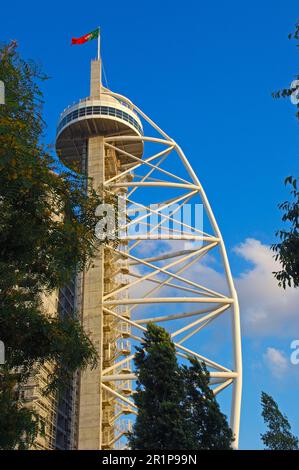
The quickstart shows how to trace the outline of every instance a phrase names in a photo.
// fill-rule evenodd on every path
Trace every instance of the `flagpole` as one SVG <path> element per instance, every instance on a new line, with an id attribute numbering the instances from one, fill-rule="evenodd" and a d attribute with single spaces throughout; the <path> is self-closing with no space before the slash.
<path id="1" fill-rule="evenodd" d="M 99 32 L 98 35 L 98 44 L 97 57 L 98 62 L 100 59 L 100 27 L 98 27 Z"/>

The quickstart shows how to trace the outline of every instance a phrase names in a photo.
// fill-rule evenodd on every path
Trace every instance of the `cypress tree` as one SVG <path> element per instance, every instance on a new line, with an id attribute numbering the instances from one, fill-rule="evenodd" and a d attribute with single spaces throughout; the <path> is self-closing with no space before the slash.
<path id="1" fill-rule="evenodd" d="M 132 431 L 129 435 L 129 446 L 135 450 L 188 450 L 211 449 L 230 449 L 233 438 L 225 416 L 221 412 L 212 391 L 209 387 L 209 374 L 205 366 L 195 359 L 190 357 L 191 367 L 179 365 L 177 361 L 175 347 L 169 334 L 162 328 L 150 323 L 145 333 L 143 343 L 137 349 L 135 361 L 137 380 L 137 387 L 134 400 L 138 408 L 138 414 Z"/>
<path id="2" fill-rule="evenodd" d="M 268 429 L 264 434 L 260 435 L 266 450 L 298 450 L 298 438 L 292 434 L 290 424 L 286 416 L 282 414 L 275 400 L 269 395 L 262 391 L 261 397 L 262 409 L 262 416 Z"/>
<path id="3" fill-rule="evenodd" d="M 175 348 L 168 333 L 162 328 L 150 323 L 145 334 L 141 347 L 136 348 L 135 364 L 137 371 L 137 388 L 134 400 L 138 408 L 138 415 L 132 432 L 129 436 L 129 444 L 132 449 L 145 450 L 153 449 L 157 450 L 188 449 L 188 441 L 186 437 L 185 420 L 185 414 L 181 405 L 183 400 L 184 390 L 182 379 L 176 357 Z"/>
<path id="4" fill-rule="evenodd" d="M 209 373 L 204 363 L 199 362 L 196 358 L 190 357 L 190 367 L 182 366 L 181 371 L 182 379 L 184 383 L 184 391 L 183 406 L 188 424 L 188 428 L 192 437 L 192 446 L 189 450 L 213 450 L 217 449 L 226 450 L 231 449 L 231 445 L 233 441 L 233 434 L 228 424 L 226 416 L 222 413 L 213 392 L 209 386 Z"/>

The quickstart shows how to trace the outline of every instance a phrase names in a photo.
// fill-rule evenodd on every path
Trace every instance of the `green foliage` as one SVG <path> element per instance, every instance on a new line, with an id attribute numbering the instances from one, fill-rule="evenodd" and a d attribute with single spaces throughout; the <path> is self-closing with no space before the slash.
<path id="1" fill-rule="evenodd" d="M 299 181 L 298 177 L 289 176 L 285 180 L 285 185 L 291 185 L 291 200 L 279 204 L 279 209 L 283 211 L 282 221 L 286 224 L 286 228 L 276 232 L 276 236 L 280 239 L 280 242 L 273 244 L 271 248 L 275 253 L 274 258 L 281 263 L 281 270 L 273 273 L 279 285 L 285 289 L 287 286 L 292 287 L 299 287 L 299 235 L 298 231 L 299 225 L 299 193 L 297 189 Z M 297 81 L 293 82 L 295 85 L 289 88 L 284 89 L 272 94 L 276 98 L 284 98 L 295 94 L 298 98 L 299 94 L 299 75 L 296 76 Z M 289 39 L 294 39 L 298 42 L 299 36 L 299 22 L 296 22 L 294 33 L 289 34 Z M 299 111 L 295 115 L 299 120 Z M 299 108 L 299 100 L 295 107 Z M 295 44 L 298 48 L 299 44 Z"/>
<path id="2" fill-rule="evenodd" d="M 262 407 L 263 409 L 262 414 L 264 421 L 268 428 L 268 431 L 261 435 L 266 450 L 298 450 L 298 438 L 291 433 L 291 427 L 286 416 L 281 413 L 277 404 L 272 397 L 263 392 L 262 391 L 261 398 Z"/>
<path id="3" fill-rule="evenodd" d="M 168 333 L 162 328 L 150 323 L 144 335 L 144 339 L 140 347 L 136 348 L 135 364 L 138 377 L 136 394 L 134 394 L 134 400 L 138 408 L 138 414 L 133 433 L 129 435 L 129 443 L 131 448 L 140 450 L 144 449 L 148 450 L 153 449 L 157 450 L 188 449 L 188 444 L 186 440 L 184 426 L 184 414 L 181 406 L 184 390 L 176 358 L 174 346 Z"/>
<path id="4" fill-rule="evenodd" d="M 52 376 L 49 376 L 49 383 L 44 392 L 48 392 L 58 387 L 63 386 L 78 368 L 84 368 L 89 364 L 95 367 L 97 358 L 94 348 L 89 339 L 84 333 L 79 323 L 70 317 L 62 318 L 58 317 L 48 318 L 41 305 L 36 301 L 25 300 L 21 299 L 18 306 L 10 297 L 0 310 L 0 323 L 1 339 L 6 346 L 5 353 L 6 365 L 12 369 L 17 368 L 23 382 L 29 376 L 32 370 L 43 364 L 46 360 L 52 362 L 54 368 Z"/>
<path id="5" fill-rule="evenodd" d="M 299 85 L 295 85 L 287 88 L 284 88 L 273 93 L 272 94 L 273 98 L 277 99 L 280 98 L 286 98 L 291 96 L 292 95 L 298 95 L 299 93 Z M 297 41 L 299 40 L 299 22 L 297 21 L 295 25 L 295 29 L 294 32 L 289 34 L 287 38 Z M 295 75 L 295 80 L 299 80 L 299 75 Z M 297 111 L 296 116 L 299 120 L 299 111 Z M 296 106 L 298 110 L 299 107 L 299 103 Z M 296 44 L 296 47 L 299 47 L 299 44 Z"/>
<path id="6" fill-rule="evenodd" d="M 6 368 L 2 368 L 0 376 L 0 449 L 17 449 L 22 450 L 26 449 L 33 444 L 35 438 L 39 427 L 39 417 L 32 409 L 24 407 L 20 399 L 19 389 L 21 384 L 20 383 L 18 375 L 13 373 Z"/>
<path id="7" fill-rule="evenodd" d="M 280 204 L 279 207 L 283 212 L 282 220 L 287 226 L 285 230 L 279 230 L 275 235 L 280 238 L 280 242 L 272 245 L 272 249 L 275 253 L 275 259 L 279 261 L 282 267 L 280 271 L 273 273 L 279 283 L 284 289 L 288 286 L 299 287 L 299 192 L 297 188 L 299 178 L 294 178 L 290 176 L 285 180 L 285 184 L 291 186 L 291 194 L 292 198 L 290 201 L 286 201 Z"/>
<path id="8" fill-rule="evenodd" d="M 288 37 L 290 39 L 292 39 L 299 40 L 299 21 L 297 21 L 295 25 L 295 29 L 294 32 L 289 34 Z M 299 47 L 299 45 L 296 46 Z"/>
<path id="9" fill-rule="evenodd" d="M 36 429 L 36 417 L 27 409 L 23 408 L 20 400 L 13 398 L 12 391 L 6 393 L 3 385 L 10 370 L 16 390 L 27 379 L 32 370 L 47 361 L 53 365 L 53 375 L 49 377 L 48 392 L 66 382 L 78 368 L 95 365 L 97 359 L 96 350 L 76 320 L 66 315 L 62 318 L 51 317 L 44 309 L 44 297 L 64 286 L 71 280 L 76 272 L 81 271 L 90 263 L 99 243 L 93 233 L 97 221 L 95 210 L 101 200 L 84 176 L 68 170 L 62 171 L 46 146 L 42 143 L 45 124 L 42 118 L 43 97 L 38 84 L 46 78 L 35 64 L 24 60 L 18 55 L 16 42 L 0 47 L 0 77 L 6 87 L 6 104 L 0 107 L 0 205 L 1 209 L 0 230 L 0 339 L 5 343 L 6 361 L 5 368 L 0 366 L 0 415 L 4 417 L 9 413 L 6 426 L 1 428 L 0 448 L 27 446 Z"/>
<path id="10" fill-rule="evenodd" d="M 230 449 L 232 440 L 232 434 L 229 428 L 225 416 L 221 413 L 212 391 L 208 388 L 209 375 L 204 365 L 200 364 L 196 359 L 190 359 L 192 367 L 179 366 L 176 357 L 175 347 L 169 335 L 164 329 L 149 322 L 141 347 L 137 348 L 135 359 L 137 378 L 137 387 L 134 400 L 138 408 L 138 415 L 131 434 L 129 433 L 129 444 L 132 449 L 145 450 L 169 450 Z"/>
<path id="11" fill-rule="evenodd" d="M 233 440 L 233 434 L 228 424 L 226 416 L 222 413 L 213 393 L 209 386 L 209 373 L 204 363 L 201 363 L 195 358 L 190 357 L 190 367 L 182 366 L 181 370 L 181 374 L 184 385 L 184 389 L 183 408 L 186 414 L 187 423 L 187 427 L 193 439 L 192 447 L 188 450 L 230 450 Z"/>

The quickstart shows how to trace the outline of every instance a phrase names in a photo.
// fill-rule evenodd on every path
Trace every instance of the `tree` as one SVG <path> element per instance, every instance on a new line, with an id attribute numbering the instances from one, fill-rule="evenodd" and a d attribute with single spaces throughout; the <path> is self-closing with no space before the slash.
<path id="1" fill-rule="evenodd" d="M 179 366 L 176 357 L 175 346 L 167 332 L 153 323 L 149 323 L 141 347 L 137 348 L 135 360 L 137 379 L 137 387 L 134 400 L 138 408 L 138 414 L 132 431 L 129 435 L 129 444 L 132 449 L 143 450 L 171 450 L 230 449 L 232 440 L 232 433 L 228 426 L 225 416 L 221 412 L 213 394 L 208 385 L 209 381 L 209 375 L 206 367 L 195 359 L 190 358 L 191 366 Z"/>
<path id="2" fill-rule="evenodd" d="M 262 408 L 263 408 L 262 414 L 264 421 L 269 430 L 260 436 L 267 450 L 298 450 L 298 438 L 291 433 L 291 427 L 286 416 L 281 413 L 276 402 L 275 402 L 273 398 L 264 392 L 262 392 L 261 397 Z"/>
<path id="3" fill-rule="evenodd" d="M 184 387 L 183 408 L 187 414 L 188 428 L 192 431 L 193 441 L 193 447 L 189 450 L 226 450 L 230 449 L 233 441 L 233 434 L 228 424 L 226 416 L 222 413 L 213 392 L 209 386 L 209 373 L 204 363 L 200 363 L 196 358 L 190 358 L 191 367 L 182 366 L 181 371 Z"/>
<path id="4" fill-rule="evenodd" d="M 21 401 L 19 391 L 20 383 L 16 380 L 16 376 L 11 373 L 4 374 L 0 373 L 0 380 L 0 449 L 13 449 L 17 448 L 21 450 L 26 449 L 32 445 L 39 429 L 39 418 L 37 414 L 29 408 L 25 408 Z"/>
<path id="5" fill-rule="evenodd" d="M 272 249 L 275 253 L 274 258 L 281 263 L 281 270 L 273 273 L 279 284 L 284 289 L 288 286 L 299 287 L 299 196 L 298 187 L 299 181 L 299 177 L 294 177 L 290 176 L 285 179 L 285 184 L 291 186 L 291 200 L 279 204 L 279 209 L 283 211 L 282 221 L 286 224 L 286 228 L 276 232 L 276 235 L 281 241 L 272 245 Z M 273 94 L 274 98 L 283 98 L 290 97 L 291 95 L 295 97 L 294 103 L 299 110 L 299 75 L 297 75 L 290 88 L 280 90 Z M 295 32 L 289 35 L 289 39 L 295 39 L 297 42 L 299 38 L 299 21 L 295 26 Z M 296 116 L 299 120 L 299 111 L 297 111 Z"/>
<path id="6" fill-rule="evenodd" d="M 23 60 L 18 53 L 16 41 L 0 47 L 0 78 L 5 83 L 6 103 L 0 106 L 0 206 L 1 210 L 0 229 L 0 338 L 5 344 L 5 366 L 0 367 L 0 416 L 6 416 L 9 409 L 11 419 L 6 422 L 6 426 L 0 426 L 0 448 L 24 447 L 33 435 L 35 417 L 23 409 L 22 404 L 14 392 L 28 377 L 34 367 L 49 361 L 54 365 L 53 376 L 49 378 L 48 390 L 55 390 L 69 379 L 77 369 L 96 364 L 96 350 L 78 322 L 69 316 L 50 318 L 44 310 L 43 297 L 64 286 L 71 280 L 76 272 L 81 271 L 90 263 L 97 247 L 94 231 L 96 223 L 95 209 L 101 201 L 85 176 L 70 170 L 62 170 L 50 153 L 50 148 L 42 143 L 45 124 L 42 117 L 43 98 L 39 83 L 47 78 L 33 62 Z M 14 430 L 13 422 L 19 422 L 19 428 Z"/>
<path id="7" fill-rule="evenodd" d="M 176 357 L 174 345 L 171 340 L 170 336 L 164 329 L 153 324 L 149 323 L 140 348 L 138 346 L 134 361 L 137 371 L 137 386 L 134 401 L 138 408 L 138 415 L 131 434 L 129 434 L 129 444 L 132 449 L 145 450 L 170 450 L 175 449 L 188 450 L 188 438 L 184 420 L 184 414 L 181 404 L 183 399 L 184 389 Z"/>
<path id="8" fill-rule="evenodd" d="M 282 221 L 287 224 L 288 224 L 285 230 L 279 230 L 276 234 L 280 239 L 279 243 L 273 245 L 272 248 L 275 253 L 275 260 L 279 260 L 282 269 L 274 274 L 279 283 L 284 289 L 288 286 L 299 287 L 299 193 L 297 186 L 299 182 L 299 178 L 294 178 L 290 176 L 285 180 L 285 184 L 291 186 L 292 188 L 291 192 L 292 200 L 281 203 L 279 207 L 283 212 Z"/>

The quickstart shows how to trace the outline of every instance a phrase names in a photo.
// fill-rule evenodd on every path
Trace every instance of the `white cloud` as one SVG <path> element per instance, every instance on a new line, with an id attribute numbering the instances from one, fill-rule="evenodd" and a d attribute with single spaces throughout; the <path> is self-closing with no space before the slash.
<path id="1" fill-rule="evenodd" d="M 242 334 L 251 337 L 268 337 L 272 335 L 299 338 L 299 289 L 285 289 L 280 288 L 272 272 L 280 270 L 280 265 L 273 257 L 273 253 L 268 245 L 263 244 L 259 240 L 248 238 L 242 243 L 235 247 L 234 252 L 246 261 L 247 267 L 234 279 L 239 298 L 242 327 Z M 186 273 L 188 278 L 196 281 L 221 293 L 227 293 L 225 279 L 223 273 L 218 271 L 220 265 L 208 254 L 202 262 L 194 264 Z"/>
<path id="2" fill-rule="evenodd" d="M 299 289 L 289 289 L 285 290 L 279 287 L 277 282 L 272 273 L 280 269 L 279 263 L 275 261 L 270 247 L 253 238 L 249 238 L 234 248 L 234 252 L 246 262 L 247 266 L 239 275 L 234 277 L 239 299 L 242 325 L 242 335 L 257 338 L 273 336 L 288 337 L 299 339 Z M 227 294 L 226 283 L 223 272 L 219 272 L 220 265 L 212 250 L 201 262 L 196 263 L 184 272 L 184 276 L 216 291 Z M 148 241 L 146 248 L 138 245 L 138 255 L 142 257 L 154 256 L 162 252 L 168 253 L 179 250 L 191 248 L 194 246 L 179 240 L 170 243 L 164 242 L 160 245 L 156 242 Z M 131 289 L 131 295 L 140 297 L 156 285 L 146 281 L 135 286 Z M 143 272 L 139 266 L 135 266 L 135 271 L 140 274 Z M 171 294 L 165 287 L 162 295 Z"/>
<path id="3" fill-rule="evenodd" d="M 243 333 L 252 336 L 266 336 L 278 334 L 281 336 L 299 336 L 299 289 L 289 289 L 285 290 L 279 287 L 272 273 L 280 269 L 279 263 L 273 259 L 273 254 L 269 246 L 262 244 L 259 240 L 249 238 L 235 248 L 234 251 L 245 260 L 251 263 L 251 267 L 240 274 L 235 280 L 240 302 L 242 324 L 243 326 Z"/>
<path id="4" fill-rule="evenodd" d="M 279 379 L 283 377 L 287 372 L 289 368 L 289 362 L 287 358 L 283 352 L 277 349 L 270 347 L 269 346 L 263 356 L 263 359 L 266 365 L 269 369 L 273 376 Z"/>

